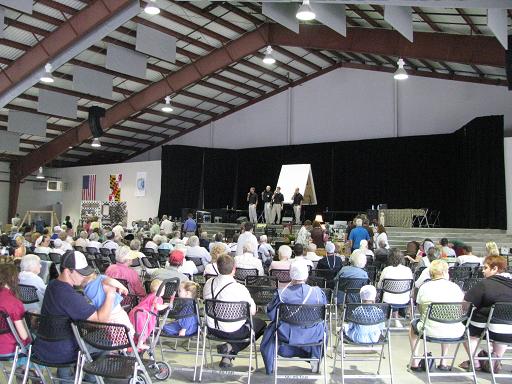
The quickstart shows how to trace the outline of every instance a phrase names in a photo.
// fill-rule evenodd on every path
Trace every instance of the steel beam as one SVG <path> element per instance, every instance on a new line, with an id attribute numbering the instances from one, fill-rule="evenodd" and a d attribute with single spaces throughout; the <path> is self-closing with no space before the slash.
<path id="1" fill-rule="evenodd" d="M 444 61 L 468 64 L 485 65 L 503 68 L 505 64 L 504 49 L 495 38 L 487 36 L 471 36 L 437 33 L 415 32 L 415 42 L 411 43 L 401 36 L 398 32 L 390 30 L 381 30 L 362 28 L 350 28 L 346 38 L 342 38 L 329 28 L 321 25 L 310 25 L 300 24 L 300 34 L 296 34 L 277 24 L 270 24 L 269 29 L 269 43 L 273 45 L 279 45 L 326 50 L 343 51 L 395 56 L 410 58 L 418 58 L 436 61 Z"/>

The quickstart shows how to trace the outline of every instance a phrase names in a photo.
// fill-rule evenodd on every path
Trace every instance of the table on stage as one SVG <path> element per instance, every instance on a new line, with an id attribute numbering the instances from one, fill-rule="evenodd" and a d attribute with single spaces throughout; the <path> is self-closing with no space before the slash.
<path id="1" fill-rule="evenodd" d="M 426 213 L 424 209 L 419 209 L 407 208 L 405 209 L 383 209 L 379 210 L 379 217 L 383 212 L 385 226 L 401 227 L 408 228 L 412 227 L 413 221 L 414 216 L 424 216 Z"/>

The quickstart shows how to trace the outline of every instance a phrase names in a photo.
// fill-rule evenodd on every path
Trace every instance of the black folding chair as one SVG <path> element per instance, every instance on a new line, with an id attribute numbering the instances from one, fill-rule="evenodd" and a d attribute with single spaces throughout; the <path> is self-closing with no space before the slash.
<path id="1" fill-rule="evenodd" d="M 87 245 L 86 249 L 86 253 L 92 256 L 96 256 L 95 255 L 100 253 L 101 252 L 97 249 L 99 248 L 93 247 L 88 247 Z"/>
<path id="2" fill-rule="evenodd" d="M 168 279 L 163 281 L 157 292 L 157 296 L 159 296 L 162 290 L 164 291 L 162 298 L 165 302 L 169 302 L 173 296 L 177 294 L 180 283 L 180 282 L 179 278 L 175 277 L 175 278 Z"/>
<path id="3" fill-rule="evenodd" d="M 38 303 L 39 301 L 39 297 L 37 292 L 37 288 L 31 285 L 19 284 L 18 287 L 18 291 L 20 300 L 25 304 L 29 304 Z"/>
<path id="4" fill-rule="evenodd" d="M 395 295 L 406 294 L 408 298 L 406 302 L 402 303 L 390 303 L 393 311 L 397 311 L 401 309 L 406 310 L 409 306 L 409 317 L 410 319 L 414 318 L 414 306 L 413 302 L 412 293 L 414 286 L 414 279 L 385 279 L 382 281 L 383 301 L 385 303 L 385 295 L 386 293 Z M 394 318 L 401 323 L 407 318 L 407 312 L 405 318 Z M 398 326 L 397 327 L 393 327 L 393 329 L 401 330 L 407 330 L 407 328 L 402 328 Z"/>
<path id="5" fill-rule="evenodd" d="M 50 252 L 49 255 L 48 255 L 51 261 L 58 266 L 59 266 L 61 262 L 62 256 L 60 253 Z"/>
<path id="6" fill-rule="evenodd" d="M 306 283 L 311 286 L 317 286 L 321 288 L 326 288 L 326 279 L 323 277 L 316 276 L 312 275 L 309 275 Z"/>
<path id="7" fill-rule="evenodd" d="M 202 258 L 198 257 L 188 257 L 187 255 L 186 260 L 189 260 L 193 261 L 198 271 L 198 274 L 203 274 L 205 268 L 202 261 Z"/>
<path id="8" fill-rule="evenodd" d="M 148 269 L 153 269 L 160 268 L 157 258 L 155 258 L 151 256 L 147 256 L 145 257 L 141 257 L 140 260 L 141 260 L 144 267 Z"/>
<path id="9" fill-rule="evenodd" d="M 473 267 L 465 266 L 452 266 L 454 267 L 449 267 L 448 273 L 449 272 L 450 281 L 461 280 L 469 279 L 472 277 L 473 273 Z"/>
<path id="10" fill-rule="evenodd" d="M 333 360 L 333 374 L 335 371 L 337 361 L 341 361 L 341 382 L 344 384 L 346 379 L 355 379 L 359 380 L 363 379 L 375 381 L 377 379 L 389 379 L 393 384 L 393 376 L 391 346 L 390 327 L 391 305 L 380 303 L 373 304 L 349 303 L 344 306 L 341 328 L 337 335 L 337 339 L 335 349 L 335 354 Z M 380 327 L 381 330 L 377 340 L 367 343 L 354 341 L 347 337 L 343 330 L 351 324 L 359 326 Z M 356 361 L 378 361 L 378 365 L 376 373 L 365 373 L 345 374 L 351 367 L 350 363 Z M 380 372 L 386 346 L 388 357 L 387 357 L 389 374 L 381 374 Z M 371 354 L 365 354 L 361 353 L 361 348 L 365 348 L 370 352 L 378 352 L 378 358 Z"/>
<path id="11" fill-rule="evenodd" d="M 33 253 L 36 255 L 42 260 L 47 261 L 51 261 L 48 254 L 44 253 Z"/>
<path id="12" fill-rule="evenodd" d="M 249 286 L 257 286 L 268 287 L 277 288 L 278 283 L 276 277 L 268 276 L 247 276 L 246 279 L 246 285 Z"/>
<path id="13" fill-rule="evenodd" d="M 156 258 L 157 253 L 154 249 L 150 248 L 143 248 L 141 252 L 148 257 L 154 257 Z"/>
<path id="14" fill-rule="evenodd" d="M 249 277 L 258 276 L 258 270 L 255 268 L 249 268 L 251 269 L 245 268 L 240 268 L 236 267 L 235 273 L 234 277 L 239 283 L 246 284 L 246 278 Z"/>
<path id="15" fill-rule="evenodd" d="M 269 303 L 273 300 L 276 293 L 277 293 L 277 289 L 273 287 L 255 286 L 246 286 L 257 307 L 266 315 L 266 309 Z"/>
<path id="16" fill-rule="evenodd" d="M 271 269 L 270 271 L 270 275 L 271 277 L 275 277 L 277 279 L 279 284 L 287 284 L 291 282 L 290 272 L 289 269 Z"/>
<path id="17" fill-rule="evenodd" d="M 253 322 L 249 304 L 246 302 L 230 302 L 211 299 L 206 299 L 204 302 L 205 317 L 208 318 L 216 324 L 220 322 L 245 322 L 249 329 L 249 337 L 242 339 L 231 339 L 221 338 L 212 333 L 208 325 L 208 321 L 205 321 L 203 331 L 202 352 L 201 365 L 199 377 L 199 381 L 202 381 L 203 368 L 205 364 L 206 348 L 206 344 L 207 340 L 219 341 L 231 343 L 249 342 L 249 348 L 248 384 L 250 384 L 252 370 L 252 360 L 255 359 L 255 369 L 258 370 L 258 364 L 255 334 L 253 326 Z M 209 344 L 211 363 L 213 367 L 213 356 L 211 343 Z M 235 356 L 227 354 L 219 354 L 225 357 L 235 357 Z M 240 357 L 239 353 L 236 357 Z"/>
<path id="18" fill-rule="evenodd" d="M 295 376 L 281 375 L 278 374 L 278 360 L 288 361 L 295 360 L 299 361 L 318 362 L 319 368 L 323 357 L 323 367 L 322 371 L 324 384 L 327 384 L 326 363 L 326 359 L 325 355 L 327 347 L 327 332 L 325 328 L 326 318 L 326 306 L 313 304 L 290 304 L 282 303 L 278 306 L 276 320 L 275 344 L 274 363 L 274 383 L 277 384 L 278 378 L 290 378 L 295 379 Z M 323 337 L 319 340 L 312 340 L 306 343 L 294 344 L 288 340 L 284 340 L 279 337 L 279 327 L 283 322 L 291 326 L 305 327 L 309 328 L 320 325 L 324 327 Z M 313 357 L 303 358 L 295 357 L 289 358 L 279 357 L 278 353 L 280 345 L 287 345 L 297 347 L 321 347 L 321 353 L 319 358 Z M 301 375 L 299 379 L 318 379 L 318 375 Z"/>
<path id="19" fill-rule="evenodd" d="M 370 280 L 363 278 L 348 278 L 340 277 L 337 282 L 336 286 L 336 290 L 337 294 L 335 300 L 335 304 L 340 305 L 347 303 L 360 302 L 359 294 L 350 296 L 346 293 L 348 289 L 359 289 L 364 286 L 370 284 Z M 339 296 L 338 293 L 343 293 L 343 302 L 339 302 L 338 299 Z"/>
<path id="20" fill-rule="evenodd" d="M 329 269 L 316 269 L 311 271 L 311 276 L 322 277 L 326 280 L 326 288 L 335 289 L 336 289 L 336 278 L 338 271 Z"/>
<path id="21" fill-rule="evenodd" d="M 430 303 L 425 313 L 421 318 L 423 328 L 418 330 L 420 331 L 411 355 L 410 364 L 415 359 L 422 359 L 427 360 L 434 359 L 452 359 L 452 363 L 450 367 L 449 371 L 439 372 L 431 372 L 429 363 L 425 364 L 425 368 L 427 375 L 428 383 L 431 384 L 431 377 L 466 376 L 471 376 L 475 384 L 477 380 L 474 366 L 471 362 L 471 355 L 467 353 L 470 360 L 471 372 L 461 371 L 452 372 L 460 345 L 469 342 L 469 331 L 468 329 L 473 311 L 473 307 L 471 303 L 465 302 L 444 302 L 442 303 Z M 434 322 L 448 325 L 451 324 L 465 324 L 464 331 L 461 335 L 457 337 L 441 338 L 428 334 L 426 326 L 427 322 Z M 432 356 L 428 350 L 428 343 L 445 344 L 455 344 L 457 346 L 453 355 L 445 356 Z M 423 353 L 420 355 L 414 355 L 414 351 L 421 340 L 423 340 Z"/>
<path id="22" fill-rule="evenodd" d="M 128 313 L 135 307 L 139 304 L 139 299 L 137 295 L 133 294 L 128 294 L 123 296 L 123 299 L 120 304 L 123 309 Z"/>

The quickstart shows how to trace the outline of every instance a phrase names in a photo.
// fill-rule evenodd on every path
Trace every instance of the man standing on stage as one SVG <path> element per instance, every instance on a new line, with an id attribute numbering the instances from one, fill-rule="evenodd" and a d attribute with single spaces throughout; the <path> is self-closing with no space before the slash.
<path id="1" fill-rule="evenodd" d="M 248 211 L 249 209 L 249 221 L 254 224 L 256 224 L 258 219 L 257 216 L 257 212 L 256 210 L 258 201 L 258 197 L 255 191 L 255 187 L 251 187 L 249 192 L 247 196 L 247 201 L 249 204 Z"/>
<path id="2" fill-rule="evenodd" d="M 264 204 L 264 210 L 265 220 L 267 224 L 271 223 L 272 200 L 273 192 L 272 194 L 271 187 L 267 185 L 266 190 L 262 192 L 262 200 Z"/>
<path id="3" fill-rule="evenodd" d="M 280 224 L 281 220 L 281 212 L 283 208 L 284 197 L 282 193 L 280 191 L 280 187 L 277 187 L 275 192 L 272 198 L 273 205 L 272 207 L 271 222 L 275 224 L 275 219 L 277 215 L 277 224 Z"/>
<path id="4" fill-rule="evenodd" d="M 292 196 L 293 204 L 293 208 L 295 219 L 295 224 L 301 224 L 301 209 L 302 203 L 304 199 L 303 195 L 299 192 L 299 188 L 296 188 L 295 191 L 294 195 Z"/>

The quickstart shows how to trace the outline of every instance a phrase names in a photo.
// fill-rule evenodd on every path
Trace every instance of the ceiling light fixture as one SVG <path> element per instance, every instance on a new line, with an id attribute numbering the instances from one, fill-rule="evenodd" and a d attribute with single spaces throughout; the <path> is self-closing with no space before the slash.
<path id="1" fill-rule="evenodd" d="M 268 65 L 272 65 L 275 64 L 276 61 L 272 54 L 273 50 L 271 46 L 269 44 L 265 50 L 265 55 L 263 59 L 263 63 Z"/>
<path id="2" fill-rule="evenodd" d="M 45 66 L 45 73 L 41 76 L 40 81 L 46 83 L 52 83 L 54 82 L 54 78 L 52 74 L 52 69 L 53 71 L 52 65 L 49 63 L 48 62 Z"/>
<path id="3" fill-rule="evenodd" d="M 156 0 L 150 0 L 150 2 L 145 6 L 144 11 L 146 14 L 153 15 L 157 15 L 160 13 L 160 9 L 157 5 L 156 7 Z"/>
<path id="4" fill-rule="evenodd" d="M 315 19 L 316 15 L 310 5 L 310 1 L 308 0 L 304 0 L 302 4 L 299 8 L 296 14 L 296 18 L 302 21 L 310 21 Z"/>
<path id="5" fill-rule="evenodd" d="M 44 179 L 45 177 L 43 171 L 43 167 L 39 167 L 38 172 L 36 176 L 37 179 Z"/>
<path id="6" fill-rule="evenodd" d="M 91 146 L 96 148 L 101 147 L 101 143 L 99 139 L 100 138 L 95 137 L 92 142 L 91 145 Z"/>
<path id="7" fill-rule="evenodd" d="M 165 99 L 165 105 L 162 106 L 161 110 L 164 112 L 169 113 L 173 111 L 173 108 L 171 106 L 171 98 L 170 96 L 166 96 Z"/>
<path id="8" fill-rule="evenodd" d="M 397 80 L 404 80 L 408 78 L 408 74 L 404 68 L 405 61 L 401 58 L 399 58 L 398 62 L 397 60 L 398 67 L 394 74 L 394 79 Z"/>

